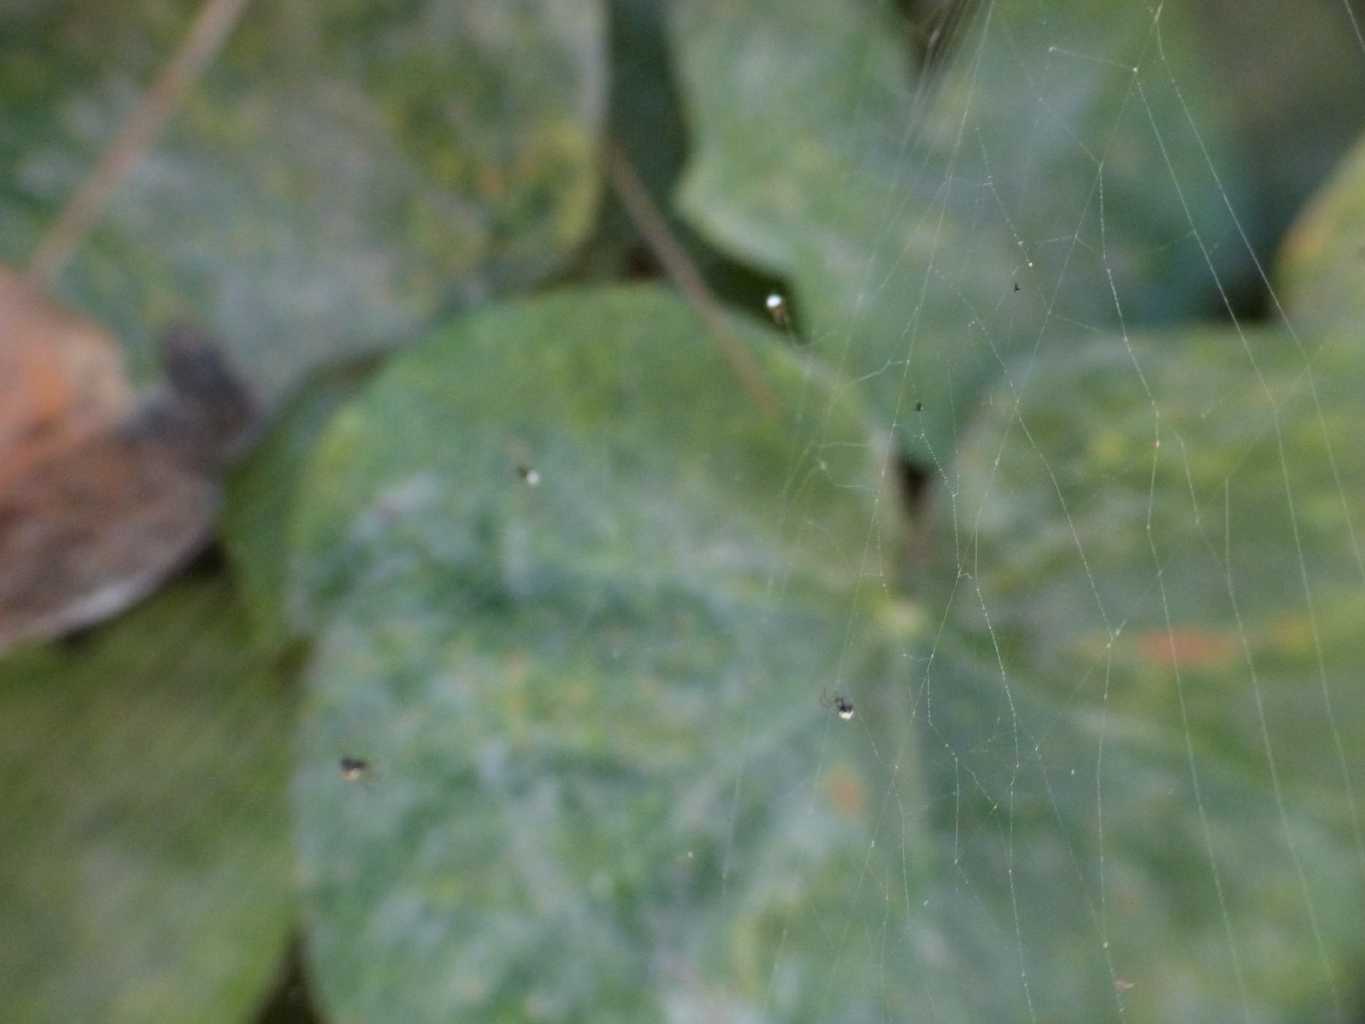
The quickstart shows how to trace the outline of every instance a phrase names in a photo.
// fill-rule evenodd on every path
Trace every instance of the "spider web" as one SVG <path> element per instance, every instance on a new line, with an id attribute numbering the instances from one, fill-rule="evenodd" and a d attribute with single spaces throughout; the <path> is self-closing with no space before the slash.
<path id="1" fill-rule="evenodd" d="M 1361 481 L 1343 466 L 1320 381 L 1340 334 L 1320 342 L 1300 329 L 1270 267 L 1275 245 L 1248 225 L 1248 196 L 1235 192 L 1215 154 L 1218 137 L 1187 96 L 1206 69 L 1196 57 L 1170 49 L 1162 29 L 1173 4 L 1132 5 L 1095 15 L 1128 26 L 1102 49 L 1072 46 L 1045 9 L 985 3 L 940 5 L 917 29 L 934 64 L 897 146 L 899 174 L 880 202 L 885 233 L 862 259 L 861 287 L 846 316 L 805 338 L 843 368 L 874 366 L 857 383 L 888 393 L 891 434 L 909 438 L 910 466 L 882 462 L 883 483 L 858 561 L 860 582 L 829 677 L 809 680 L 813 700 L 830 685 L 860 706 L 848 725 L 830 718 L 807 782 L 811 807 L 821 798 L 839 750 L 860 745 L 881 768 L 883 790 L 872 797 L 863 870 L 848 880 L 851 907 L 868 894 L 885 905 L 880 932 L 863 934 L 863 909 L 805 936 L 788 920 L 771 967 L 768 1009 L 776 1012 L 789 950 L 809 939 L 830 964 L 819 1019 L 842 1019 L 848 986 L 882 987 L 882 1017 L 896 1020 L 895 976 L 911 976 L 928 1019 L 1092 1019 L 1081 975 L 1097 973 L 1108 1019 L 1177 1019 L 1215 1007 L 1216 1019 L 1359 1019 L 1358 958 L 1333 900 L 1357 904 L 1364 872 L 1357 720 L 1348 710 L 1356 674 L 1333 653 L 1332 595 L 1365 585 L 1354 515 Z M 1187 268 L 1187 284 L 1208 298 L 1184 315 L 1196 327 L 1172 327 L 1122 261 L 1123 206 L 1134 198 L 1112 184 L 1140 149 L 1176 216 L 1144 256 Z M 860 680 L 856 650 L 871 624 L 866 592 L 893 595 L 902 583 L 884 540 L 902 471 L 911 479 L 916 521 L 911 573 L 940 579 L 911 586 L 922 601 L 922 635 L 897 649 L 904 673 Z M 941 324 L 920 321 L 936 290 L 962 297 L 958 336 L 999 373 L 979 410 L 970 389 L 927 392 L 916 378 L 917 350 Z M 1192 419 L 1172 350 L 1218 325 L 1236 383 L 1213 378 L 1199 417 L 1222 416 L 1235 427 L 1219 437 L 1186 437 Z M 981 309 L 943 223 L 967 207 L 979 232 L 1005 235 L 1017 251 L 996 305 Z M 1270 592 L 1300 628 L 1304 670 L 1291 699 L 1263 676 L 1275 642 L 1244 610 Z M 1272 885 L 1287 911 L 1277 920 L 1313 977 L 1293 988 L 1267 975 L 1264 934 L 1246 897 L 1259 884 Z M 1077 135 L 1066 68 L 1101 67 L 1123 90 L 1098 135 Z M 1170 876 L 1134 882 L 1131 844 L 1142 830 L 1190 830 L 1171 844 L 1198 856 L 1165 864 Z M 981 939 L 947 922 L 957 915 L 1004 930 L 1011 956 L 964 968 L 938 946 Z M 1229 785 L 1227 762 L 1208 738 L 1209 719 L 1239 718 L 1255 762 L 1248 789 Z M 1172 902 L 1165 923 L 1177 929 L 1179 900 L 1200 905 L 1199 941 L 1159 938 L 1128 904 L 1145 894 Z M 869 310 L 895 292 L 919 294 L 896 358 L 882 359 Z M 1078 429 L 1108 430 L 1122 439 L 1126 469 L 1078 476 Z M 1056 390 L 1059 361 L 1076 364 L 1071 384 L 1127 393 L 1123 409 L 1064 419 L 1063 410 L 1090 400 Z M 1070 206 L 1054 198 L 1031 145 L 1069 135 Z M 916 833 L 946 829 L 942 888 L 922 883 L 903 863 L 924 853 Z M 897 689 L 910 721 L 891 742 L 867 723 L 882 708 L 877 689 Z M 1001 96 L 1001 78 L 1018 89 L 1008 117 L 1030 119 L 1030 131 L 999 141 L 999 113 L 979 105 Z M 917 424 L 925 404 L 952 407 L 955 457 Z M 1116 551 L 1096 520 L 1111 487 L 1137 502 L 1113 520 L 1126 545 Z M 1346 3 L 1318 11 L 1365 56 L 1358 14 Z M 1324 855 L 1314 788 L 1336 806 L 1337 854 Z M 1307 522 L 1324 502 L 1335 507 L 1330 536 L 1341 566 L 1322 565 L 1323 532 Z M 820 408 L 804 418 L 811 442 L 791 481 L 820 467 Z M 933 153 L 936 108 L 960 113 L 946 156 Z M 1167 727 L 1166 774 L 1157 773 L 1140 732 Z M 1299 464 L 1304 438 L 1326 475 L 1311 492 Z M 963 993 L 964 977 L 1008 992 L 1002 1004 Z M 1041 312 L 1031 324 L 1007 309 L 1022 288 Z M 1004 586 L 1001 575 L 1044 572 L 1032 607 L 1026 581 Z M 1238 817 L 1264 845 L 1238 849 Z M 1034 650 L 1051 637 L 1060 647 L 1088 641 L 1086 652 Z M 795 502 L 784 529 L 812 532 Z M 926 234 L 934 241 L 910 258 L 904 239 Z M 1223 678 L 1216 699 L 1205 692 L 1214 661 Z M 1301 746 L 1319 746 L 1326 754 L 1305 770 Z M 1274 555 L 1247 542 L 1249 530 L 1271 538 Z M 1159 802 L 1134 795 L 1158 783 L 1168 790 Z M 1047 946 L 1059 933 L 1075 944 L 1064 955 Z M 916 803 L 912 762 L 929 782 Z M 1220 444 L 1222 470 L 1199 465 Z M 1195 963 L 1151 945 L 1169 940 Z"/>
<path id="2" fill-rule="evenodd" d="M 793 718 L 821 716 L 799 778 L 774 778 L 759 762 L 787 733 L 758 706 L 741 708 L 742 739 L 713 800 L 726 837 L 715 866 L 723 909 L 739 916 L 766 899 L 742 1012 L 700 982 L 698 1002 L 671 1006 L 675 1018 L 865 1020 L 1360 1019 L 1361 896 L 1365 886 L 1357 700 L 1361 649 L 1350 645 L 1365 580 L 1356 522 L 1363 468 L 1341 438 L 1361 421 L 1347 400 L 1350 335 L 1326 330 L 1284 294 L 1271 263 L 1296 208 L 1262 214 L 1207 103 L 1191 99 L 1213 61 L 1171 43 L 1164 28 L 1177 3 L 1096 5 L 1097 33 L 1078 32 L 1044 2 L 943 0 L 905 21 L 922 66 L 895 135 L 886 137 L 858 87 L 844 109 L 853 159 L 836 191 L 872 205 L 881 228 L 865 249 L 811 253 L 805 266 L 859 285 L 838 315 L 808 316 L 817 302 L 799 273 L 788 286 L 786 335 L 869 395 L 892 441 L 865 446 L 881 480 L 859 546 L 840 555 L 857 568 L 857 591 L 831 612 L 837 627 L 826 660 L 792 682 Z M 205 788 L 265 760 L 283 777 L 281 738 L 254 711 L 249 690 L 224 688 L 217 699 L 185 678 L 188 711 L 158 744 L 203 750 Z M 826 403 L 811 361 L 780 530 L 797 548 L 826 546 L 828 529 L 803 503 L 812 478 L 865 493 L 867 484 L 830 476 L 835 395 Z M 220 620 L 231 600 L 209 587 L 180 613 L 146 622 L 165 644 L 125 660 L 129 680 L 165 676 Z M 60 758 L 116 781 L 167 697 L 156 688 L 109 697 L 121 726 L 93 756 L 71 735 Z M 820 816 L 831 801 L 853 807 L 854 849 L 816 913 L 781 889 L 786 870 L 823 856 Z M 293 819 L 267 786 L 225 798 L 246 825 L 284 837 Z M 742 840 L 765 807 L 794 806 L 775 865 L 746 858 Z M 1351 83 L 1365 73 L 1365 39 L 1355 7 L 1330 0 L 1311 16 L 1349 42 Z M 386 763 L 350 787 L 360 828 L 398 812 L 385 803 Z M 187 845 L 209 812 L 190 806 L 158 820 L 155 842 Z M 162 807 L 174 780 L 154 777 L 114 786 L 124 806 Z M 1262 41 L 1275 22 L 1224 3 L 1208 20 Z M 1072 86 L 1089 73 L 1114 85 L 1097 121 Z M 594 640 L 606 595 L 591 594 L 580 612 L 583 643 Z M 189 926 L 202 880 L 189 875 L 178 890 Z M 797 566 L 771 575 L 766 595 L 779 604 Z M 256 885 L 244 866 L 212 880 L 221 889 Z M 553 464 L 523 471 L 520 482 L 549 489 Z M 252 853 L 254 863 L 291 858 L 286 842 Z M 78 845 L 76 809 L 51 842 Z M 357 721 L 353 753 L 370 757 L 368 721 Z M 79 701 L 73 694 L 49 723 L 55 737 Z M 15 819 L 47 813 L 26 789 Z M 1251 70 L 1273 84 L 1280 69 L 1261 56 Z M 157 957 L 154 949 L 129 954 L 129 975 Z M 419 485 L 397 498 L 415 508 L 428 498 Z M 879 181 L 871 170 L 889 154 L 896 173 Z M 124 912 L 150 897 L 129 883 Z M 888 349 L 882 309 L 897 312 Z M 336 757 L 319 769 L 337 787 Z M 742 671 L 766 671 L 756 652 Z"/>

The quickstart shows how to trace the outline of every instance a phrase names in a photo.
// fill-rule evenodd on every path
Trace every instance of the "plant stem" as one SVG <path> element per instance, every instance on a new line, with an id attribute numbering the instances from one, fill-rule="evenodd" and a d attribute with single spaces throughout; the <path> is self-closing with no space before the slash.
<path id="1" fill-rule="evenodd" d="M 143 97 L 35 249 L 28 268 L 29 280 L 47 290 L 58 278 L 89 231 L 100 221 L 110 196 L 136 166 L 201 73 L 212 62 L 233 29 L 249 0 L 206 0 L 169 64 Z"/>
<path id="2" fill-rule="evenodd" d="M 702 319 L 721 354 L 743 388 L 765 415 L 776 415 L 776 399 L 752 353 L 730 329 L 720 305 L 710 291 L 696 265 L 674 234 L 622 149 L 614 141 L 607 144 L 608 179 L 630 219 L 671 280 Z"/>

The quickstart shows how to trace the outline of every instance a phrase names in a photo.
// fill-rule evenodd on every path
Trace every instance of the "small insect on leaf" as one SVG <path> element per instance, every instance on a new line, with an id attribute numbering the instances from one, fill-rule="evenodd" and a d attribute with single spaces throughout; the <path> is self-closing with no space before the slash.
<path id="1" fill-rule="evenodd" d="M 790 320 L 787 305 L 783 296 L 779 293 L 773 292 L 768 295 L 765 303 L 768 313 L 775 324 L 780 327 L 788 327 Z"/>
<path id="2" fill-rule="evenodd" d="M 847 721 L 852 719 L 855 714 L 855 708 L 853 702 L 840 694 L 827 695 L 822 693 L 820 702 L 823 707 L 833 709 L 841 720 Z"/>
<path id="3" fill-rule="evenodd" d="M 342 777 L 346 782 L 356 782 L 368 774 L 370 766 L 368 761 L 358 757 L 344 756 L 340 759 L 339 765 Z"/>

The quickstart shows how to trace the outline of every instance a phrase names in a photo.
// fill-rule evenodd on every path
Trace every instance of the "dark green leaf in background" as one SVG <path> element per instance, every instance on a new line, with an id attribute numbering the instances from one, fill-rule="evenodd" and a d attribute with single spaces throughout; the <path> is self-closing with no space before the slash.
<path id="1" fill-rule="evenodd" d="M 657 206 L 667 207 L 668 193 L 683 167 L 687 141 L 667 44 L 666 7 L 657 0 L 612 0 L 607 4 L 610 63 L 609 99 L 606 130 L 612 143 L 622 148 Z M 609 189 L 603 200 L 592 239 L 575 260 L 574 275 L 597 280 L 617 280 L 640 272 L 644 253 L 638 232 L 618 199 Z M 686 227 L 666 208 L 671 228 L 696 251 L 695 239 L 686 236 Z"/>
<path id="2" fill-rule="evenodd" d="M 0 791 L 3 795 L 4 842 L 0 844 L 0 987 L 6 1021 L 165 1021 L 240 1022 L 258 1005 L 275 970 L 294 918 L 285 783 L 291 752 L 292 697 L 255 652 L 244 617 L 229 590 L 221 584 L 191 581 L 171 588 L 159 599 L 87 639 L 11 655 L 0 669 Z"/>
<path id="3" fill-rule="evenodd" d="M 620 152 L 639 181 L 639 186 L 666 224 L 671 239 L 699 271 L 709 290 L 721 300 L 763 318 L 763 302 L 774 284 L 756 268 L 739 263 L 707 245 L 669 201 L 685 166 L 689 142 L 668 34 L 668 4 L 659 0 L 611 0 L 609 6 L 610 82 L 607 145 Z M 645 238 L 614 187 L 608 187 L 592 237 L 579 251 L 562 281 L 593 283 L 657 276 L 664 272 L 659 260 L 658 238 Z"/>
<path id="4" fill-rule="evenodd" d="M 373 372 L 373 364 L 365 362 L 332 369 L 316 376 L 286 405 L 267 436 L 247 460 L 229 477 L 220 533 L 239 583 L 259 641 L 273 650 L 281 650 L 295 635 L 290 625 L 286 596 L 290 551 L 288 532 L 292 518 L 299 479 L 318 439 L 339 409 L 360 391 Z"/>
<path id="5" fill-rule="evenodd" d="M 593 155 L 604 107 L 604 18 L 595 1 L 531 0 L 492 4 L 311 2 L 252 5 L 227 49 L 173 121 L 168 137 L 144 160 L 63 282 L 62 294 L 140 348 L 167 319 L 188 316 L 220 333 L 256 390 L 273 400 L 321 363 L 400 342 L 443 310 L 469 305 L 542 277 L 558 267 L 591 226 L 598 190 Z M 11 6 L 0 18 L 0 259 L 21 263 L 184 33 L 194 3 L 81 3 Z"/>

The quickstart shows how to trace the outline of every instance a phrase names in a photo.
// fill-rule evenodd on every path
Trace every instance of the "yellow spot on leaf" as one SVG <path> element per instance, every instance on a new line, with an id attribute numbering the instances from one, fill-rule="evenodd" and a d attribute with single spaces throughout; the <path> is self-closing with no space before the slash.
<path id="1" fill-rule="evenodd" d="M 1097 433 L 1092 440 L 1090 447 L 1090 453 L 1093 460 L 1101 465 L 1107 466 L 1112 465 L 1122 460 L 1127 447 L 1125 437 L 1121 432 L 1113 430 L 1104 430 Z"/>
<path id="2" fill-rule="evenodd" d="M 1279 654 L 1299 656 L 1312 653 L 1314 643 L 1312 625 L 1307 616 L 1302 614 L 1282 615 L 1270 624 L 1267 633 L 1271 647 Z"/>

